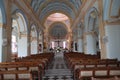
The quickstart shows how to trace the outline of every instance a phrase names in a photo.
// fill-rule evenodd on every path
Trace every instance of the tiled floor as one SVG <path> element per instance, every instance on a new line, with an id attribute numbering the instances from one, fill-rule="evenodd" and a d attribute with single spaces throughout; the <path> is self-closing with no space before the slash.
<path id="1" fill-rule="evenodd" d="M 42 79 L 45 80 L 73 80 L 73 76 L 70 70 L 71 69 L 68 69 L 62 56 L 55 56 L 54 60 L 53 61 L 49 66 L 47 70 L 45 72 L 45 77 L 44 75 Z"/>

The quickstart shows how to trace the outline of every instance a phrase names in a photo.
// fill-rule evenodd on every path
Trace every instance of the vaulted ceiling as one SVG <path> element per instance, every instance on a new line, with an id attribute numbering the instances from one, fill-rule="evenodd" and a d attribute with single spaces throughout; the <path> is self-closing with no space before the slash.
<path id="1" fill-rule="evenodd" d="M 57 38 L 59 35 L 59 38 L 66 38 L 67 34 L 71 32 L 70 28 L 71 28 L 72 23 L 77 17 L 80 11 L 80 8 L 82 4 L 83 0 L 29 0 L 29 2 L 32 8 L 35 13 L 39 18 L 41 24 L 45 27 L 46 27 L 45 33 L 46 32 L 48 31 L 48 35 L 53 38 Z M 54 24 L 56 25 L 52 25 L 52 26 L 48 24 L 48 22 L 52 24 L 56 23 Z M 55 24 L 58 22 L 63 23 L 63 24 Z M 66 25 L 63 25 L 64 23 Z M 48 29 L 50 30 L 47 30 Z"/>
<path id="2" fill-rule="evenodd" d="M 31 0 L 31 4 L 30 4 L 36 14 L 39 16 L 40 20 L 41 21 L 45 21 L 46 18 L 51 14 L 57 12 L 63 13 L 68 16 L 71 20 L 74 20 L 75 19 L 77 14 L 78 14 L 79 9 L 81 5 L 81 0 Z"/>

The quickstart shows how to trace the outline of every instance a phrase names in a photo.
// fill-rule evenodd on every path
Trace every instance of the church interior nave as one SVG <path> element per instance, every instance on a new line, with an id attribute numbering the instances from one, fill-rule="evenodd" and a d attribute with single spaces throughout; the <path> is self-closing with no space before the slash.
<path id="1" fill-rule="evenodd" d="M 120 65 L 119 67 L 120 61 L 120 0 L 0 0 L 0 80 L 36 80 L 34 79 L 42 80 L 40 79 L 47 80 L 86 80 L 120 80 Z"/>

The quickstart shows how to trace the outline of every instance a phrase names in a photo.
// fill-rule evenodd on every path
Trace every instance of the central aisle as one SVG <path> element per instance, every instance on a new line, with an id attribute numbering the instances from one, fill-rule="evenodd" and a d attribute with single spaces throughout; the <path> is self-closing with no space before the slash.
<path id="1" fill-rule="evenodd" d="M 66 65 L 62 55 L 64 54 L 61 53 L 56 53 L 55 56 L 54 60 L 52 62 L 48 67 L 48 68 L 45 72 L 45 76 L 43 76 L 43 80 L 73 80 L 73 76 L 70 69 L 67 68 L 67 65 Z"/>

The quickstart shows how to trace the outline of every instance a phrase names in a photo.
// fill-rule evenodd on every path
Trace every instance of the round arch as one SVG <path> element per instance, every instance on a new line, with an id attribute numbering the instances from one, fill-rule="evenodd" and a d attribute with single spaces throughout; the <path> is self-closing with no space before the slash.
<path id="1" fill-rule="evenodd" d="M 12 42 L 11 46 L 12 50 L 12 58 L 17 57 L 27 56 L 28 54 L 28 50 L 27 52 L 28 48 L 27 50 L 28 46 L 28 29 L 26 20 L 25 16 L 23 12 L 19 10 L 16 10 L 15 13 L 12 14 L 12 33 L 11 38 L 12 36 L 11 40 L 12 38 L 11 42 L 12 40 L 11 44 Z M 24 44 L 24 48 L 23 46 Z"/>
<path id="2" fill-rule="evenodd" d="M 50 12 L 49 12 L 45 14 L 45 16 L 42 21 L 43 25 L 44 24 L 46 19 L 52 14 L 57 13 L 61 13 L 65 15 L 69 18 L 71 24 L 73 20 L 73 18 L 71 18 L 71 17 L 68 13 L 61 10 L 55 10 Z"/>
<path id="3" fill-rule="evenodd" d="M 23 26 L 25 30 L 26 28 L 26 33 L 28 34 L 29 33 L 28 26 L 28 19 L 26 15 L 27 14 L 23 14 L 25 13 L 19 9 L 16 9 L 12 14 L 12 18 L 15 19 L 17 19 L 19 16 L 23 22 Z"/>
<path id="4" fill-rule="evenodd" d="M 62 50 L 62 48 L 66 49 L 64 48 L 69 48 L 68 38 L 69 40 L 68 35 L 68 28 L 65 23 L 61 22 L 54 22 L 54 23 L 50 25 L 48 29 L 49 31 L 48 30 L 48 35 L 52 37 L 48 38 L 50 39 L 49 43 L 50 41 L 50 45 L 49 48 L 51 48 L 55 49 L 59 47 L 61 47 Z M 52 33 L 55 34 L 55 36 L 53 35 L 51 35 L 51 31 L 53 30 L 56 31 Z M 57 42 L 59 39 L 60 42 L 59 43 Z M 57 27 L 57 25 L 58 25 L 58 26 Z M 55 28 L 55 29 L 54 30 L 54 28 Z M 61 30 L 61 28 L 62 28 L 62 29 Z M 63 29 L 64 29 L 64 30 L 63 31 Z M 59 31 L 60 31 L 60 32 L 59 33 Z M 62 31 L 62 32 L 61 33 L 61 31 Z M 63 35 L 63 33 L 64 33 L 64 34 Z M 60 35 L 57 35 L 58 34 Z"/>
<path id="5" fill-rule="evenodd" d="M 84 21 L 85 23 L 85 29 L 84 27 L 85 31 L 85 32 L 89 31 L 89 24 L 90 18 L 95 18 L 93 19 L 98 18 L 98 12 L 96 8 L 94 7 L 92 7 L 87 13 L 84 20 L 86 21 Z"/>
<path id="6" fill-rule="evenodd" d="M 87 33 L 86 36 L 86 40 L 87 46 L 86 44 L 87 49 L 86 47 L 86 53 L 89 54 L 95 54 L 100 51 L 99 47 L 100 49 L 100 45 L 99 41 L 100 43 L 99 39 L 100 41 L 99 36 L 99 25 L 98 21 L 99 23 L 98 18 L 98 12 L 96 8 L 94 7 L 92 7 L 88 12 L 85 17 L 85 24 L 86 24 L 84 28 L 84 32 Z"/>

